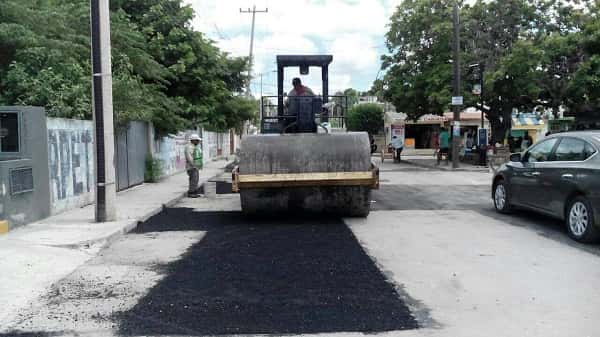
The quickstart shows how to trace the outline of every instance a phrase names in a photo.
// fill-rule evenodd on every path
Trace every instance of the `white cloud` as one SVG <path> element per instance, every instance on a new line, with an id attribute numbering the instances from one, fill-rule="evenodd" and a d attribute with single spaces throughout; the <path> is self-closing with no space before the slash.
<path id="1" fill-rule="evenodd" d="M 257 9 L 268 8 L 268 13 L 256 14 L 255 59 L 254 73 L 267 72 L 275 68 L 275 55 L 280 54 L 304 54 L 329 53 L 335 56 L 330 72 L 330 85 L 331 91 L 353 86 L 361 90 L 367 90 L 380 67 L 379 59 L 389 18 L 401 0 L 230 0 L 184 0 L 193 7 L 197 15 L 193 23 L 196 30 L 202 31 L 217 42 L 219 47 L 237 56 L 248 55 L 251 19 L 251 14 L 243 14 L 239 12 L 240 8 L 248 9 L 255 3 Z M 313 74 L 305 79 L 308 84 L 320 88 L 320 74 Z"/>
<path id="2" fill-rule="evenodd" d="M 379 54 L 375 48 L 377 47 L 377 40 L 369 36 L 356 34 L 345 34 L 336 39 L 330 47 L 329 52 L 335 56 L 336 65 L 356 71 L 363 71 L 372 68 L 378 61 Z"/>

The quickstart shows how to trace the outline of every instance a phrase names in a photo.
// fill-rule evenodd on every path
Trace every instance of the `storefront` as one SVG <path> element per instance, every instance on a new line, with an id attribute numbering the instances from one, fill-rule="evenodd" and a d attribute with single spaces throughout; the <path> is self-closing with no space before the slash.
<path id="1" fill-rule="evenodd" d="M 533 143 L 540 139 L 544 137 L 545 133 L 546 127 L 544 120 L 537 115 L 528 113 L 525 113 L 517 115 L 513 115 L 512 122 L 512 127 L 510 135 L 511 136 L 516 139 L 523 139 L 527 135 L 532 138 Z"/>
<path id="2" fill-rule="evenodd" d="M 387 142 L 391 142 L 392 136 L 396 135 L 404 138 L 405 149 L 414 149 L 418 150 L 431 149 L 435 149 L 437 145 L 437 139 L 441 128 L 446 127 L 449 132 L 453 117 L 452 113 L 446 113 L 442 116 L 436 115 L 424 115 L 416 121 L 411 120 L 407 120 L 406 114 L 393 112 L 386 112 L 385 119 L 385 130 Z M 466 144 L 468 135 L 472 137 L 475 144 L 477 143 L 478 130 L 481 126 L 481 114 L 478 110 L 472 109 L 461 112 L 461 135 L 463 138 L 463 144 Z M 484 119 L 484 127 L 489 129 L 489 123 L 487 119 Z"/>
<path id="3" fill-rule="evenodd" d="M 427 115 L 423 116 L 416 121 L 407 119 L 407 114 L 388 111 L 385 115 L 385 130 L 387 143 L 390 143 L 393 136 L 397 136 L 404 140 L 404 149 L 434 149 L 434 140 L 439 132 L 445 121 L 445 117 L 434 115 Z"/>
<path id="4" fill-rule="evenodd" d="M 473 145 L 477 145 L 478 139 L 478 131 L 481 127 L 482 122 L 481 121 L 482 116 L 480 111 L 475 109 L 470 108 L 460 113 L 460 132 L 462 140 L 461 144 L 464 146 L 468 143 L 468 138 L 471 137 Z M 446 126 L 449 131 L 453 123 L 453 113 L 449 112 L 444 114 L 447 120 Z M 484 128 L 489 130 L 489 122 L 485 116 L 483 122 Z"/>
<path id="5" fill-rule="evenodd" d="M 441 127 L 443 127 L 447 120 L 444 116 L 434 115 L 429 114 L 421 117 L 416 121 L 410 120 L 406 120 L 406 142 L 405 142 L 408 148 L 421 149 L 434 149 L 436 146 L 437 140 Z"/>

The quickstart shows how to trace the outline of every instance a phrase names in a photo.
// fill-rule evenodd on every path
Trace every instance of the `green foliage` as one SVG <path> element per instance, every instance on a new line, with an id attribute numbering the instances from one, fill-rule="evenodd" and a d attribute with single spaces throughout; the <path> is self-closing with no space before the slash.
<path id="1" fill-rule="evenodd" d="M 382 130 L 384 123 L 384 113 L 383 109 L 380 105 L 372 103 L 366 104 L 357 104 L 350 109 L 348 113 L 346 124 L 349 131 L 365 131 L 371 134 L 377 134 Z"/>
<path id="2" fill-rule="evenodd" d="M 352 88 L 348 88 L 343 91 L 339 91 L 334 93 L 334 96 L 344 96 L 347 98 L 337 97 L 333 98 L 333 100 L 336 104 L 340 106 L 344 106 L 347 108 L 349 108 L 353 106 L 359 102 L 360 93 L 356 90 Z"/>
<path id="3" fill-rule="evenodd" d="M 194 14 L 191 7 L 182 5 L 182 0 L 111 0 L 111 27 L 114 111 L 116 124 L 123 125 L 132 120 L 152 121 L 160 133 L 166 133 L 201 124 L 214 125 L 221 129 L 237 127 L 248 115 L 244 109 L 232 109 L 226 117 L 221 115 L 223 102 L 233 99 L 246 84 L 247 59 L 234 58 L 221 51 L 200 32 L 193 31 L 191 24 Z M 36 1 L 4 0 L 0 3 L 0 105 L 36 105 L 45 107 L 49 115 L 71 118 L 91 118 L 91 77 L 89 23 L 89 0 L 40 0 Z"/>
<path id="4" fill-rule="evenodd" d="M 520 0 L 488 1 L 479 0 L 473 3 L 461 5 L 461 55 L 463 79 L 469 64 L 478 63 L 485 65 L 483 96 L 485 104 L 484 110 L 492 125 L 494 140 L 502 140 L 510 125 L 512 109 L 530 110 L 539 107 L 551 109 L 557 114 L 562 105 L 576 111 L 583 106 L 594 105 L 600 107 L 593 97 L 598 74 L 594 62 L 600 51 L 600 35 L 597 4 L 592 1 L 578 1 L 542 0 L 530 2 Z M 404 112 L 413 119 L 426 114 L 440 114 L 450 109 L 450 96 L 452 85 L 452 22 L 451 11 L 454 1 L 416 0 L 402 1 L 390 21 L 389 30 L 386 36 L 389 54 L 382 57 L 382 67 L 388 71 L 384 78 L 375 82 L 371 91 L 394 104 L 398 111 Z M 479 98 L 463 89 L 466 105 L 479 106 Z"/>
<path id="5" fill-rule="evenodd" d="M 235 96 L 217 105 L 216 111 L 216 115 L 218 118 L 208 125 L 209 129 L 212 129 L 216 131 L 223 131 L 229 128 L 233 128 L 240 132 L 243 126 L 244 121 L 251 121 L 255 123 L 257 122 L 258 116 L 257 111 L 259 102 L 251 98 L 240 96 Z"/>
<path id="6" fill-rule="evenodd" d="M 425 114 L 442 114 L 446 109 L 451 96 L 451 89 L 448 80 L 451 76 L 451 65 L 448 61 L 451 57 L 450 47 L 452 28 L 451 9 L 454 1 L 448 0 L 408 0 L 402 2 L 390 19 L 390 28 L 386 36 L 388 48 L 392 55 L 383 56 L 383 67 L 388 69 L 385 80 L 387 88 L 384 93 L 385 98 L 396 106 L 396 110 L 404 112 L 411 118 L 416 118 Z"/>
<path id="7" fill-rule="evenodd" d="M 148 155 L 145 160 L 145 169 L 144 178 L 145 182 L 153 183 L 158 182 L 162 175 L 162 164 L 159 158 L 154 158 L 150 155 Z"/>

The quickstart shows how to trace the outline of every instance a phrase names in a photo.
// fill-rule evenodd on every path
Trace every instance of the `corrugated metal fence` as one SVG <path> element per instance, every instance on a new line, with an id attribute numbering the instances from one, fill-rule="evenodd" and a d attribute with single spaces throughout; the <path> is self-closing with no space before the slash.
<path id="1" fill-rule="evenodd" d="M 145 159 L 149 153 L 148 130 L 148 124 L 144 122 L 133 121 L 125 128 L 118 130 L 115 138 L 116 160 L 117 191 L 120 191 L 136 185 L 144 183 Z"/>

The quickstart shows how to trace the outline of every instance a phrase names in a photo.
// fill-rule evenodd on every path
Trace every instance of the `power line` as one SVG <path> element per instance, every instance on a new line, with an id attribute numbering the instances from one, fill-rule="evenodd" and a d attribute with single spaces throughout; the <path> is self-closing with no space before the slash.
<path id="1" fill-rule="evenodd" d="M 229 37 L 228 37 L 221 32 L 223 31 L 221 31 L 216 23 L 217 22 L 213 23 L 215 30 L 215 31 L 220 39 L 223 40 L 230 40 Z"/>

